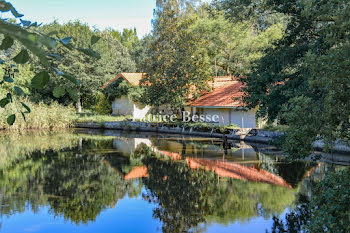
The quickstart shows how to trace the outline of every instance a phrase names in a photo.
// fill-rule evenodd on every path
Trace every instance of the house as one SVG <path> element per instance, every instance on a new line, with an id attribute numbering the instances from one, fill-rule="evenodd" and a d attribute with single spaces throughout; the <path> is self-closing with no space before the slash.
<path id="1" fill-rule="evenodd" d="M 256 128 L 256 114 L 255 110 L 249 110 L 245 109 L 245 105 L 242 101 L 243 94 L 245 94 L 241 91 L 242 83 L 238 81 L 233 77 L 229 76 L 217 76 L 219 77 L 214 77 L 214 81 L 210 83 L 212 90 L 208 93 L 203 94 L 200 98 L 190 101 L 185 109 L 186 110 L 191 112 L 191 114 L 206 115 L 213 115 L 215 114 L 219 116 L 219 120 L 215 123 L 222 125 L 229 125 L 234 124 L 242 128 Z"/>
<path id="2" fill-rule="evenodd" d="M 219 115 L 217 122 L 209 122 L 211 123 L 223 125 L 229 125 L 234 124 L 242 128 L 256 128 L 256 114 L 255 110 L 249 110 L 245 109 L 245 106 L 241 99 L 244 93 L 241 90 L 243 84 L 234 78 L 229 76 L 220 76 L 214 77 L 214 81 L 210 83 L 212 90 L 208 93 L 204 93 L 200 98 L 191 100 L 184 109 L 192 114 L 190 115 Z M 134 120 L 137 119 L 142 119 L 153 109 L 149 106 L 145 106 L 139 103 L 135 103 L 126 96 L 123 96 L 114 100 L 112 104 L 113 114 L 116 115 L 132 115 Z M 140 84 L 141 79 L 146 74 L 142 73 L 121 73 L 102 87 L 103 89 L 118 79 L 121 78 L 125 80 L 130 84 L 135 86 Z"/>
<path id="3" fill-rule="evenodd" d="M 112 114 L 115 115 L 129 115 L 133 117 L 133 120 L 142 119 L 147 115 L 151 108 L 150 106 L 146 106 L 140 103 L 135 102 L 129 98 L 128 97 L 127 95 L 124 95 L 120 97 L 115 99 L 112 103 Z M 123 79 L 133 86 L 137 86 L 140 85 L 141 80 L 144 75 L 144 73 L 120 73 L 120 74 L 103 86 L 102 87 L 103 89 L 112 84 L 119 79 Z"/>

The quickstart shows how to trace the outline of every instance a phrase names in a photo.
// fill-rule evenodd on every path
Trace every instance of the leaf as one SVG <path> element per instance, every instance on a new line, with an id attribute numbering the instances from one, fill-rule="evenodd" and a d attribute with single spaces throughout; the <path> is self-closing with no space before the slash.
<path id="1" fill-rule="evenodd" d="M 59 98 L 65 95 L 66 92 L 64 87 L 56 87 L 53 91 L 53 93 L 54 97 Z"/>
<path id="2" fill-rule="evenodd" d="M 21 96 L 25 93 L 24 92 L 20 87 L 14 86 L 14 90 L 17 95 Z"/>
<path id="3" fill-rule="evenodd" d="M 15 24 L 12 24 L 7 22 L 3 20 L 0 20 L 0 33 L 6 35 L 11 35 L 11 36 L 14 40 L 18 40 L 24 46 L 36 56 L 37 56 L 41 63 L 46 67 L 50 66 L 49 65 L 44 48 L 41 47 L 40 44 L 43 44 L 47 46 L 50 44 L 53 44 L 52 37 L 49 41 L 46 36 L 32 33 Z"/>
<path id="4" fill-rule="evenodd" d="M 0 107 L 3 108 L 10 102 L 7 98 L 3 98 L 5 99 L 0 100 Z"/>
<path id="5" fill-rule="evenodd" d="M 59 61 L 61 60 L 61 59 L 60 55 L 53 53 L 48 53 L 47 55 L 50 57 L 54 58 Z"/>
<path id="6" fill-rule="evenodd" d="M 36 27 L 40 26 L 42 24 L 38 25 L 38 24 L 39 23 L 35 22 L 31 24 L 30 27 Z"/>
<path id="7" fill-rule="evenodd" d="M 66 74 L 64 74 L 61 76 L 75 84 L 76 85 L 80 85 L 80 80 L 76 79 L 74 76 Z"/>
<path id="8" fill-rule="evenodd" d="M 7 93 L 7 97 L 6 97 L 11 103 L 12 101 L 12 94 L 11 93 Z"/>
<path id="9" fill-rule="evenodd" d="M 31 25 L 31 21 L 25 20 L 20 19 L 21 24 L 24 26 L 30 26 Z"/>
<path id="10" fill-rule="evenodd" d="M 24 64 L 29 61 L 30 57 L 27 51 L 28 50 L 23 49 L 20 53 L 13 58 L 14 61 L 18 64 Z"/>
<path id="11" fill-rule="evenodd" d="M 12 13 L 14 17 L 19 18 L 19 17 L 23 17 L 23 14 L 21 14 L 12 6 L 10 10 L 11 10 L 11 14 Z"/>
<path id="12" fill-rule="evenodd" d="M 91 38 L 91 46 L 97 43 L 101 38 L 101 37 L 93 35 Z"/>
<path id="13" fill-rule="evenodd" d="M 14 114 L 10 115 L 7 119 L 7 123 L 11 126 L 13 125 L 16 119 L 16 115 Z"/>
<path id="14" fill-rule="evenodd" d="M 62 44 L 67 45 L 68 45 L 73 37 L 65 37 L 67 38 L 59 39 L 59 40 Z"/>
<path id="15" fill-rule="evenodd" d="M 9 83 L 13 83 L 14 81 L 11 77 L 7 76 L 4 76 L 3 80 Z"/>
<path id="16" fill-rule="evenodd" d="M 67 92 L 68 92 L 70 97 L 75 101 L 79 100 L 78 99 L 78 95 L 76 90 L 69 88 L 68 87 Z"/>
<path id="17" fill-rule="evenodd" d="M 13 46 L 14 41 L 11 37 L 7 36 L 5 36 L 0 47 L 0 50 L 6 50 Z"/>
<path id="18" fill-rule="evenodd" d="M 22 106 L 28 111 L 24 113 L 30 113 L 31 111 L 31 110 L 25 103 L 21 102 L 19 102 L 23 105 Z"/>
<path id="19" fill-rule="evenodd" d="M 6 12 L 11 10 L 12 4 L 4 1 L 1 1 L 0 7 L 0 11 L 2 12 Z"/>
<path id="20" fill-rule="evenodd" d="M 34 88 L 41 89 L 49 82 L 50 78 L 49 74 L 47 73 L 49 72 L 43 71 L 35 75 L 33 79 L 31 80 L 31 84 Z"/>
<path id="21" fill-rule="evenodd" d="M 57 75 L 62 76 L 64 75 L 64 73 L 56 68 L 57 67 L 52 67 L 55 71 L 57 74 Z"/>

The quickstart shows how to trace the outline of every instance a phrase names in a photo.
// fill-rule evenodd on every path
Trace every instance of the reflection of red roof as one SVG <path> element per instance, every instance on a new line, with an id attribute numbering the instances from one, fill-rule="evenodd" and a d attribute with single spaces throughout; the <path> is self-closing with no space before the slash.
<path id="1" fill-rule="evenodd" d="M 209 171 L 213 171 L 220 177 L 226 177 L 241 180 L 247 180 L 257 182 L 262 182 L 289 188 L 292 188 L 292 186 L 286 182 L 283 178 L 277 175 L 271 173 L 262 169 L 256 169 L 256 168 L 243 165 L 237 163 L 217 160 L 202 159 L 198 158 L 186 157 L 186 162 L 189 167 L 193 169 L 204 168 Z M 147 166 L 139 166 L 133 168 L 128 174 L 124 176 L 124 180 L 140 178 L 149 176 Z M 181 155 L 174 152 L 160 151 L 160 153 L 171 158 L 176 161 L 181 159 Z M 167 179 L 166 175 L 164 179 Z"/>
<path id="2" fill-rule="evenodd" d="M 132 179 L 140 178 L 144 177 L 148 177 L 149 176 L 147 167 L 145 165 L 143 166 L 139 166 L 135 167 L 126 175 L 124 177 L 125 180 Z"/>
<path id="3" fill-rule="evenodd" d="M 258 169 L 231 162 L 226 162 L 217 160 L 215 161 L 204 159 L 193 158 L 187 157 L 186 160 L 187 164 L 193 169 L 197 169 L 203 166 L 207 170 L 214 171 L 218 176 L 223 177 L 227 177 L 235 179 L 244 180 L 248 180 L 258 182 L 263 182 L 281 186 L 289 188 L 293 187 L 285 181 L 282 177 L 275 175 L 269 172 L 262 169 Z"/>
<path id="4" fill-rule="evenodd" d="M 200 97 L 198 99 L 194 99 L 187 104 L 189 106 L 197 106 L 197 107 L 201 106 L 224 107 L 245 107 L 242 101 L 242 97 L 244 93 L 241 91 L 242 83 L 238 81 L 234 78 L 229 76 L 220 76 L 218 77 L 214 77 L 214 81 L 210 85 L 212 89 L 209 93 L 204 94 Z"/>
<path id="5" fill-rule="evenodd" d="M 118 75 L 113 79 L 109 81 L 109 82 L 102 86 L 102 90 L 103 89 L 114 82 L 115 81 L 120 78 L 122 78 L 126 80 L 129 83 L 134 86 L 136 86 L 140 85 L 140 82 L 143 77 L 144 77 L 145 73 L 121 73 Z"/>
<path id="6" fill-rule="evenodd" d="M 171 157 L 174 161 L 181 160 L 182 156 L 180 154 L 173 152 L 163 151 L 159 151 L 161 154 Z"/>

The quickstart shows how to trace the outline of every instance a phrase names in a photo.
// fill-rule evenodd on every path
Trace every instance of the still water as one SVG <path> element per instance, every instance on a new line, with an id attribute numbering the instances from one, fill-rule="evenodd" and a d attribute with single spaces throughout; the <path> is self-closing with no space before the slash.
<path id="1" fill-rule="evenodd" d="M 323 178 L 326 171 L 342 169 L 341 166 L 329 163 L 307 161 L 291 162 L 285 161 L 284 157 L 269 146 L 233 142 L 233 147 L 225 152 L 222 148 L 222 143 L 219 139 L 186 137 L 177 135 L 160 135 L 148 133 L 124 133 L 116 131 L 81 131 L 69 133 L 50 133 L 14 135 L 0 135 L 0 232 L 128 232 L 132 233 L 143 232 L 263 232 L 270 231 L 273 224 L 273 216 L 283 217 L 297 205 L 300 198 L 311 198 L 313 184 Z"/>

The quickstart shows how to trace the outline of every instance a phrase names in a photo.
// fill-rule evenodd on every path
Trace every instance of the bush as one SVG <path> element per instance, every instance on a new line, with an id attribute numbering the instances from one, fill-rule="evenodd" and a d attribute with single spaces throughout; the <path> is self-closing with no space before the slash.
<path id="1" fill-rule="evenodd" d="M 350 232 L 350 183 L 350 166 L 345 169 L 340 171 L 327 173 L 326 177 L 314 187 L 312 195 L 311 201 L 304 197 L 297 208 L 289 214 L 286 215 L 286 219 L 284 220 L 274 217 L 274 223 L 271 231 L 275 233 L 294 232 L 320 233 L 324 232 L 341 233 Z"/>
<path id="2" fill-rule="evenodd" d="M 112 112 L 112 106 L 110 100 L 109 101 L 103 93 L 98 93 L 96 96 L 96 105 L 92 108 L 99 114 L 105 115 L 113 113 Z"/>
<path id="3" fill-rule="evenodd" d="M 311 217 L 307 228 L 309 232 L 335 232 L 339 233 L 344 232 L 350 232 L 350 166 L 342 171 L 331 173 L 322 181 L 317 186 L 314 195 L 310 204 Z"/>
<path id="4" fill-rule="evenodd" d="M 16 113 L 16 120 L 13 126 L 9 126 L 6 121 L 7 117 L 13 113 L 17 112 L 17 107 L 14 103 L 10 105 L 6 106 L 6 109 L 0 109 L 1 116 L 0 119 L 0 128 L 10 130 L 35 129 L 60 129 L 72 127 L 74 123 L 75 109 L 69 105 L 69 107 L 60 105 L 56 102 L 49 105 L 42 103 L 35 104 L 33 103 L 26 103 L 31 109 L 31 113 L 25 115 L 26 119 L 25 121 L 20 113 Z"/>

